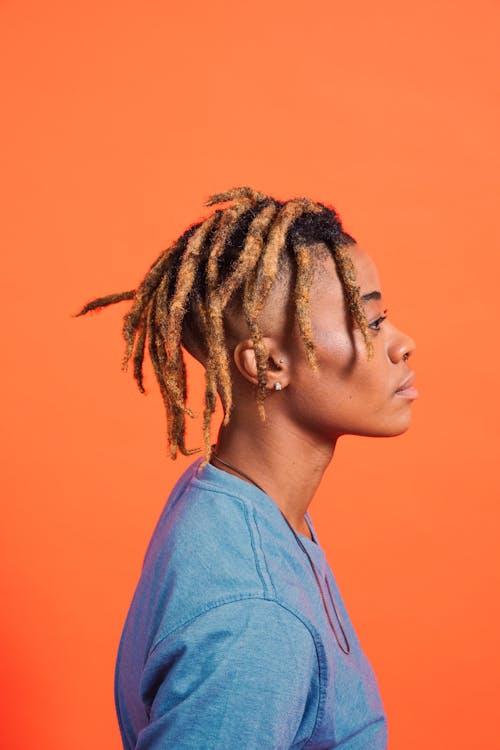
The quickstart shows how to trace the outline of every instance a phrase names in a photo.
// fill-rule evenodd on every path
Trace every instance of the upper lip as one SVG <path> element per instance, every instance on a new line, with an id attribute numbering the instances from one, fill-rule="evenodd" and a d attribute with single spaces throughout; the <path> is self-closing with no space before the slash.
<path id="1" fill-rule="evenodd" d="M 411 387 L 414 381 L 415 377 L 415 373 L 411 371 L 411 373 L 401 384 L 396 390 L 396 392 Z"/>

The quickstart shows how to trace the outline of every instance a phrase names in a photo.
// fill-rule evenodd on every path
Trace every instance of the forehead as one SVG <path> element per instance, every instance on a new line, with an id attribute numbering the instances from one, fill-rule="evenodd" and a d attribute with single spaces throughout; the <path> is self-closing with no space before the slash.
<path id="1" fill-rule="evenodd" d="M 336 264 L 330 252 L 323 246 L 312 265 L 313 276 L 309 297 L 309 304 L 314 329 L 324 329 L 328 330 L 341 329 L 345 321 L 345 306 L 343 288 L 336 270 Z M 259 318 L 260 324 L 265 335 L 287 336 L 297 327 L 296 302 L 289 265 L 287 263 L 285 273 L 275 281 L 265 302 Z M 376 267 L 369 255 L 356 244 L 344 248 L 353 264 L 356 278 L 355 284 L 360 287 L 361 295 L 377 290 L 381 291 Z M 241 295 L 236 295 L 225 314 L 227 336 L 239 340 L 250 335 L 241 306 Z M 318 248 L 310 247 L 313 254 Z"/>
<path id="2" fill-rule="evenodd" d="M 376 290 L 381 292 L 381 285 L 377 269 L 373 260 L 363 248 L 356 244 L 344 248 L 345 252 L 353 263 L 356 280 L 355 283 L 360 289 L 360 296 Z M 333 257 L 329 254 L 319 268 L 316 274 L 315 287 L 318 291 L 322 291 L 339 296 L 343 296 L 341 284 Z"/>
<path id="3" fill-rule="evenodd" d="M 349 253 L 353 263 L 356 274 L 357 283 L 360 287 L 360 293 L 363 294 L 375 290 L 381 291 L 381 284 L 376 266 L 370 255 L 358 245 L 353 245 Z"/>

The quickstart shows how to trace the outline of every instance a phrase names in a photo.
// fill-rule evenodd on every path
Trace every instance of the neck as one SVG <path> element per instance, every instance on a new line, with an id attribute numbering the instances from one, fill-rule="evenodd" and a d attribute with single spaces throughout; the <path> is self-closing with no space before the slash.
<path id="1" fill-rule="evenodd" d="M 254 422 L 250 430 L 246 418 L 240 421 L 233 411 L 229 425 L 220 428 L 214 453 L 246 474 L 272 498 L 296 531 L 310 537 L 305 515 L 325 471 L 333 456 L 336 441 L 320 442 L 298 432 L 296 426 L 292 429 L 277 416 L 268 415 L 265 422 Z M 220 468 L 234 474 L 247 481 L 245 477 L 214 459 L 212 463 Z"/>

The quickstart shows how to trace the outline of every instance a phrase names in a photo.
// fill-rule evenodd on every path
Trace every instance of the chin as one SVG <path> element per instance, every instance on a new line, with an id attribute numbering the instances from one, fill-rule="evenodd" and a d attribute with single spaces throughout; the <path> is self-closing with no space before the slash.
<path id="1" fill-rule="evenodd" d="M 407 427 L 397 430 L 380 433 L 377 435 L 373 435 L 376 437 L 396 437 L 403 434 L 408 430 L 409 426 L 409 424 Z"/>
<path id="2" fill-rule="evenodd" d="M 403 434 L 409 429 L 411 422 L 411 418 L 409 415 L 407 418 L 398 420 L 397 423 L 388 425 L 377 434 L 374 434 L 374 436 L 387 437 L 395 437 L 399 435 Z"/>
<path id="3" fill-rule="evenodd" d="M 368 437 L 395 437 L 404 434 L 409 429 L 411 422 L 411 414 L 403 418 L 401 417 L 397 419 L 387 420 L 383 423 L 371 426 L 364 429 L 354 430 L 344 433 L 354 435 Z"/>

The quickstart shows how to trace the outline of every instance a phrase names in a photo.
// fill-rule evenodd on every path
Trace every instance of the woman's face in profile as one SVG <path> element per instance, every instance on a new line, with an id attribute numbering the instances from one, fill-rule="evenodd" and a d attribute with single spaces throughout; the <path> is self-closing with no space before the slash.
<path id="1" fill-rule="evenodd" d="M 323 270 L 315 272 L 314 286 L 311 290 L 311 319 L 319 369 L 316 375 L 309 366 L 297 327 L 295 331 L 287 402 L 290 417 L 315 435 L 323 435 L 329 439 L 345 434 L 372 436 L 394 436 L 406 431 L 410 423 L 412 402 L 418 394 L 414 389 L 398 390 L 413 374 L 406 360 L 416 348 L 413 340 L 394 325 L 387 313 L 378 272 L 370 256 L 356 244 L 347 249 L 354 265 L 361 297 L 367 296 L 364 306 L 374 351 L 373 357 L 368 359 L 365 343 L 360 329 L 350 323 L 346 313 L 341 284 L 336 273 L 334 261 L 331 255 L 325 260 Z"/>

